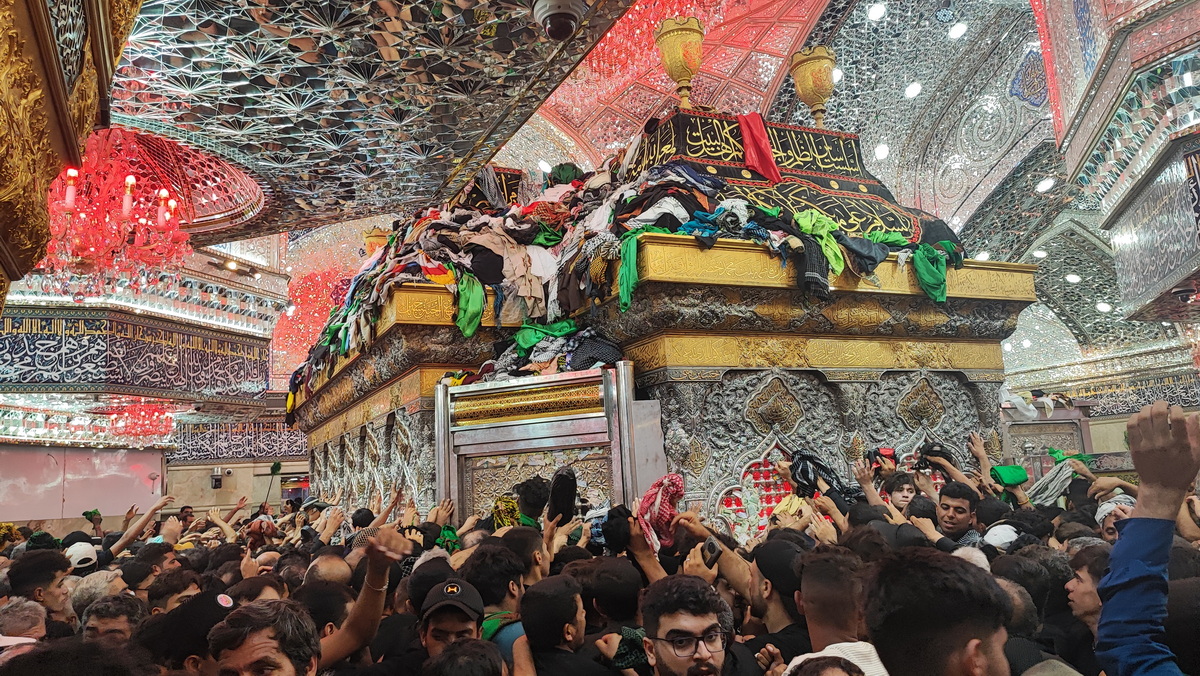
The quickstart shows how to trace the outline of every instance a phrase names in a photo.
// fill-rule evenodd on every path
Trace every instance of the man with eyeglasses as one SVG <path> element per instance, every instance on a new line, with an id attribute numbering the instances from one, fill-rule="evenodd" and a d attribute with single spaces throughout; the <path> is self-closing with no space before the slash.
<path id="1" fill-rule="evenodd" d="M 723 673 L 726 665 L 727 649 L 730 645 L 732 635 L 720 623 L 720 614 L 726 611 L 726 606 L 713 588 L 700 578 L 686 575 L 674 575 L 656 581 L 645 590 L 640 607 L 646 636 L 643 640 L 643 647 L 656 676 L 716 676 Z"/>

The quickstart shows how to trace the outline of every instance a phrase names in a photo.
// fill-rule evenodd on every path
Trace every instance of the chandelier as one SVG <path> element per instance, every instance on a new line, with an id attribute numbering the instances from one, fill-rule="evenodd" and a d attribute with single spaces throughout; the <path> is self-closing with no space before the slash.
<path id="1" fill-rule="evenodd" d="M 168 442 L 174 430 L 174 420 L 175 408 L 160 403 L 138 402 L 139 403 L 119 404 L 91 410 L 107 415 L 108 419 L 107 433 L 110 438 L 132 447 L 143 447 L 161 445 Z"/>
<path id="2" fill-rule="evenodd" d="M 187 233 L 180 230 L 181 223 L 192 221 L 191 201 L 168 178 L 180 170 L 169 165 L 173 158 L 154 151 L 136 132 L 115 128 L 94 132 L 88 139 L 81 168 L 68 167 L 52 183 L 48 197 L 52 235 L 46 256 L 39 266 L 42 291 L 71 296 L 80 303 L 88 295 L 100 295 L 128 287 L 136 293 L 149 286 L 171 281 L 190 251 Z"/>

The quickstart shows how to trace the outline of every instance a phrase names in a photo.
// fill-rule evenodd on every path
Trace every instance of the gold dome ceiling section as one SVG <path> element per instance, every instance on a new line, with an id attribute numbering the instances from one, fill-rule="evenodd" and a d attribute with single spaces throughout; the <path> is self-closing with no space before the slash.
<path id="1" fill-rule="evenodd" d="M 261 181 L 266 204 L 253 219 L 229 220 L 193 236 L 201 245 L 341 221 L 376 213 L 438 203 L 452 196 L 530 116 L 629 5 L 630 0 L 594 0 L 577 33 L 565 42 L 551 42 L 533 21 L 527 1 L 403 3 L 353 0 L 262 0 L 254 3 L 207 0 L 146 0 L 114 78 L 112 101 L 114 121 L 170 136 L 240 165 Z"/>

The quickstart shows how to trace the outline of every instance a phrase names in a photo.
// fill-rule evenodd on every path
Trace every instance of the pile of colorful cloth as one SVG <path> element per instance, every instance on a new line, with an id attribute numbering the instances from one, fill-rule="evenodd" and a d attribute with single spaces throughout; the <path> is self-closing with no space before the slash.
<path id="1" fill-rule="evenodd" d="M 396 221 L 386 245 L 374 252 L 350 282 L 341 303 L 331 313 L 321 335 L 292 380 L 293 394 L 323 371 L 331 372 L 336 359 L 375 339 L 375 326 L 391 290 L 407 283 L 436 283 L 451 291 L 456 324 L 464 337 L 473 337 L 490 307 L 498 326 L 513 331 L 513 344 L 504 346 L 487 365 L 497 377 L 568 369 L 569 339 L 583 340 L 574 333 L 558 333 L 563 321 L 616 295 L 622 312 L 631 306 L 637 283 L 638 237 L 647 232 L 693 235 L 700 247 L 711 248 L 720 239 L 740 239 L 762 244 L 786 266 L 791 261 L 798 287 L 808 296 L 823 301 L 831 299 L 829 277 L 848 269 L 871 282 L 877 266 L 893 251 L 912 261 L 920 286 L 938 303 L 946 299 L 945 276 L 947 265 L 962 266 L 962 247 L 950 240 L 933 245 L 914 242 L 897 233 L 870 233 L 866 239 L 849 235 L 832 218 L 813 209 L 792 214 L 726 194 L 726 182 L 683 161 L 670 161 L 623 182 L 619 156 L 595 173 L 585 174 L 572 164 L 555 166 L 537 196 L 525 205 L 506 205 L 486 171 L 476 180 L 490 205 L 481 209 L 427 210 L 408 222 Z"/>

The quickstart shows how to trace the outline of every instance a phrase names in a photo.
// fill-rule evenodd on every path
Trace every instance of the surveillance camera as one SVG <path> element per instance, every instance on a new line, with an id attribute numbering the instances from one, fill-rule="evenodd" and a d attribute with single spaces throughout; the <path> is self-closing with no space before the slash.
<path id="1" fill-rule="evenodd" d="M 230 468 L 225 468 L 223 472 L 225 476 L 232 476 L 234 471 Z"/>
<path id="2" fill-rule="evenodd" d="M 541 25 L 550 39 L 557 41 L 566 40 L 578 30 L 580 22 L 587 10 L 587 4 L 582 0 L 534 0 L 532 11 L 534 20 Z"/>
<path id="3" fill-rule="evenodd" d="M 1178 287 L 1171 290 L 1171 294 L 1181 303 L 1192 303 L 1197 291 L 1196 286 L 1190 286 Z"/>

